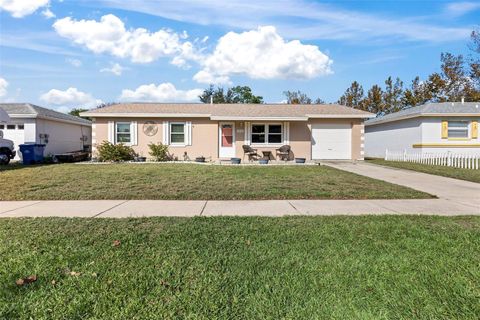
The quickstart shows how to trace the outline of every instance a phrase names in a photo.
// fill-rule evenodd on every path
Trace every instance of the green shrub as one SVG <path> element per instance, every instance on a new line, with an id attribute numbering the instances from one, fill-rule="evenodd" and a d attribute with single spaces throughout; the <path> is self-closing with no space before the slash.
<path id="1" fill-rule="evenodd" d="M 149 155 L 153 157 L 156 161 L 166 161 L 170 159 L 170 156 L 168 152 L 168 145 L 165 145 L 161 143 L 154 144 L 156 143 L 152 143 L 147 146 L 150 148 Z"/>
<path id="2" fill-rule="evenodd" d="M 111 161 L 115 162 L 122 161 L 128 161 L 133 160 L 136 155 L 135 151 L 129 146 L 122 144 L 113 144 L 107 141 L 103 141 L 97 148 L 99 161 L 106 162 Z"/>

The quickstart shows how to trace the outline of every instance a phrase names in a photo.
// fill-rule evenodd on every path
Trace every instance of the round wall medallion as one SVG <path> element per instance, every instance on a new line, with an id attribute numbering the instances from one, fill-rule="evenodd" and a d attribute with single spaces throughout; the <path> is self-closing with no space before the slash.
<path id="1" fill-rule="evenodd" d="M 143 126 L 143 132 L 148 136 L 153 136 L 158 132 L 158 128 L 157 124 L 153 121 L 146 121 Z"/>

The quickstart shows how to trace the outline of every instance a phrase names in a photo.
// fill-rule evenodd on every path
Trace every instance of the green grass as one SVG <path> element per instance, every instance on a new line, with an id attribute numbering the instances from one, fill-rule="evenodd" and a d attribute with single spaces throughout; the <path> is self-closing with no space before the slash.
<path id="1" fill-rule="evenodd" d="M 381 165 L 404 169 L 412 170 L 430 174 L 443 176 L 458 179 L 465 180 L 473 182 L 480 183 L 480 170 L 455 168 L 444 166 L 429 165 L 423 164 L 404 162 L 390 161 L 386 161 L 382 159 L 372 159 L 367 161 L 369 162 Z"/>
<path id="2" fill-rule="evenodd" d="M 216 166 L 185 164 L 147 164 L 143 165 L 125 164 L 85 165 L 71 164 L 26 167 L 20 166 L 10 166 L 5 170 L 0 172 L 0 200 L 49 200 L 100 199 L 162 199 L 183 200 L 286 199 L 378 199 L 401 198 L 427 198 L 432 196 L 415 190 L 324 166 Z"/>
<path id="3" fill-rule="evenodd" d="M 315 319 L 477 319 L 480 312 L 480 217 L 376 216 L 357 217 L 320 217 L 242 218 L 238 217 L 198 218 L 90 219 L 49 218 L 45 219 L 2 219 L 0 225 L 0 319 L 7 319 Z M 37 282 L 19 287 L 14 281 L 30 275 L 37 275 Z M 120 246 L 111 246 L 115 240 L 120 240 Z"/>

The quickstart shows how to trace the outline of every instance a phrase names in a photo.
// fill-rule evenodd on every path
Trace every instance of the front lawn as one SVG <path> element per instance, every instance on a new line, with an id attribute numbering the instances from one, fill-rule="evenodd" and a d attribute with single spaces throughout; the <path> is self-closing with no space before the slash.
<path id="1" fill-rule="evenodd" d="M 213 218 L 73 219 L 59 218 L 35 219 L 2 219 L 0 225 L 0 319 L 255 319 L 477 319 L 480 312 L 480 217 L 364 216 L 360 217 L 306 217 L 260 218 L 223 217 Z M 37 280 L 29 284 L 17 285 L 16 280 L 35 275 Z"/>
<path id="2" fill-rule="evenodd" d="M 393 161 L 386 161 L 382 159 L 372 159 L 367 161 L 369 162 L 381 165 L 404 169 L 417 171 L 430 174 L 437 175 L 480 183 L 480 170 L 468 169 L 464 169 L 444 166 L 430 165 L 416 163 Z"/>
<path id="3" fill-rule="evenodd" d="M 92 165 L 71 164 L 28 166 L 16 165 L 0 168 L 0 181 L 0 200 L 27 200 L 126 199 L 220 200 L 249 199 L 378 199 L 401 198 L 427 198 L 432 196 L 415 190 L 324 166 L 222 166 L 183 164 L 107 164 Z"/>

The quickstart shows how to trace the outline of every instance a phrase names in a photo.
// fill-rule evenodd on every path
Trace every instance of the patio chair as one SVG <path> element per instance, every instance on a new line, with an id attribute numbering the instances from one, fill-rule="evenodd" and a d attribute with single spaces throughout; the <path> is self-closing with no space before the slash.
<path id="1" fill-rule="evenodd" d="M 285 161 L 289 160 L 289 159 L 291 148 L 289 145 L 284 145 L 277 149 L 276 150 L 276 157 L 280 159 Z"/>
<path id="2" fill-rule="evenodd" d="M 248 145 L 244 145 L 242 146 L 244 153 L 243 160 L 244 160 L 246 155 L 248 155 L 248 160 L 251 161 L 252 159 L 257 160 L 254 158 L 258 158 L 260 156 L 257 152 L 257 149 L 255 149 Z"/>

